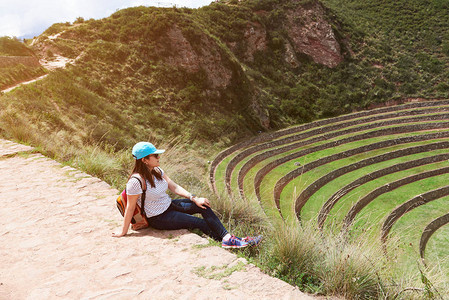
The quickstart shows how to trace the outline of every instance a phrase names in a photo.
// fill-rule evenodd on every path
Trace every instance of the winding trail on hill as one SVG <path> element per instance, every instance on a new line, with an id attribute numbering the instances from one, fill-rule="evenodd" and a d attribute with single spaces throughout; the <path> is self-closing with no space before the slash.
<path id="1" fill-rule="evenodd" d="M 208 240 L 185 230 L 173 231 L 162 231 L 150 229 L 134 232 L 123 238 L 113 238 L 110 233 L 121 225 L 122 218 L 114 206 L 118 191 L 99 179 L 52 160 L 36 152 L 33 148 L 0 139 L 0 197 L 3 201 L 0 213 L 0 256 L 2 260 L 0 267 L 0 299 L 132 299 L 231 299 L 235 298 L 256 299 L 315 299 L 282 281 L 262 273 L 258 268 L 231 252 L 209 244 Z"/>
<path id="2" fill-rule="evenodd" d="M 41 76 L 40 76 L 31 80 L 18 83 L 11 87 L 1 90 L 1 92 L 6 93 L 11 91 L 19 86 L 29 84 L 35 82 L 44 78 L 48 76 L 48 74 L 46 74 Z"/>
<path id="3" fill-rule="evenodd" d="M 70 59 L 59 55 L 55 55 L 53 60 L 40 60 L 41 65 L 48 70 L 53 71 L 60 68 L 65 68 L 67 63 L 74 63 L 75 61 L 74 59 Z M 27 81 L 20 82 L 16 84 L 15 85 L 2 90 L 0 92 L 5 93 L 9 92 L 18 87 L 22 85 L 24 85 L 32 83 L 40 80 L 48 76 L 48 74 L 46 74 Z"/>

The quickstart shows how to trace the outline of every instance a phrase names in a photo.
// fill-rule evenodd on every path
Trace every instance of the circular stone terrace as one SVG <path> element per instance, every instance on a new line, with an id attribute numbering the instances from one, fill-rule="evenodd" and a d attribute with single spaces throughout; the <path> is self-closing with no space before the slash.
<path id="1" fill-rule="evenodd" d="M 412 103 L 359 112 L 300 125 L 274 132 L 262 134 L 226 149 L 217 155 L 210 168 L 210 184 L 217 195 L 234 198 L 241 198 L 258 204 L 273 222 L 312 222 L 320 229 L 354 235 L 361 233 L 381 241 L 386 251 L 391 253 L 390 240 L 394 239 L 399 244 L 400 262 L 408 264 L 422 257 L 427 261 L 438 262 L 449 271 L 449 262 L 443 259 L 449 256 L 449 216 L 449 104 L 449 100 Z"/>

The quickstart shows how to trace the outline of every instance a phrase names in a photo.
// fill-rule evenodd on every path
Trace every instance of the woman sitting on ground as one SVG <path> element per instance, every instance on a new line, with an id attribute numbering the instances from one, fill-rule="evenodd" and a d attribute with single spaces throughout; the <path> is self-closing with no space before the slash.
<path id="1" fill-rule="evenodd" d="M 210 207 L 210 201 L 206 198 L 198 197 L 190 193 L 170 179 L 166 173 L 159 166 L 159 156 L 166 150 L 157 150 L 153 144 L 146 142 L 139 142 L 132 148 L 132 155 L 136 160 L 134 168 L 126 186 L 126 190 L 128 202 L 125 212 L 125 217 L 122 230 L 113 234 L 114 237 L 121 237 L 127 234 L 132 217 L 136 204 L 141 206 L 141 196 L 143 192 L 141 185 L 137 176 L 145 180 L 147 188 L 145 193 L 144 210 L 150 226 L 157 229 L 164 230 L 189 229 L 199 229 L 205 234 L 216 240 L 221 241 L 223 248 L 241 248 L 251 245 L 257 245 L 262 238 L 261 236 L 253 237 L 239 238 L 233 235 L 229 234 Z M 168 194 L 166 193 L 167 189 L 184 198 L 172 200 Z M 202 219 L 191 215 L 198 213 L 202 214 Z"/>

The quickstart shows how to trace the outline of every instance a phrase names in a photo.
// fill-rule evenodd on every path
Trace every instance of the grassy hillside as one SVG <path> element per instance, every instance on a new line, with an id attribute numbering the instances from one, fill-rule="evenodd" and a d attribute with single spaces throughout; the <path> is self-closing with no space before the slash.
<path id="1" fill-rule="evenodd" d="M 44 69 L 41 67 L 35 65 L 33 66 L 21 63 L 16 64 L 2 63 L 13 57 L 20 57 L 16 58 L 19 62 L 21 57 L 30 57 L 35 55 L 33 51 L 23 43 L 16 39 L 7 37 L 0 37 L 0 90 L 14 85 L 19 82 L 26 81 L 45 74 Z"/>
<path id="2" fill-rule="evenodd" d="M 34 55 L 34 52 L 28 47 L 25 44 L 14 38 L 6 37 L 0 37 L 0 56 L 30 56 Z"/>
<path id="3" fill-rule="evenodd" d="M 299 64 L 293 65 L 286 60 L 287 43 L 292 43 L 285 21 L 299 7 L 315 7 L 317 1 L 266 1 L 222 1 L 197 10 L 182 8 L 131 8 L 116 12 L 111 17 L 100 20 L 77 20 L 74 24 L 63 23 L 52 25 L 33 45 L 44 56 L 56 53 L 72 58 L 78 57 L 77 64 L 66 72 L 68 84 L 92 92 L 98 101 L 121 106 L 127 116 L 139 116 L 131 122 L 144 126 L 153 135 L 183 136 L 184 140 L 221 141 L 232 142 L 261 130 L 269 130 L 378 105 L 390 100 L 401 101 L 408 98 L 448 98 L 448 63 L 447 38 L 443 25 L 448 23 L 444 3 L 423 6 L 418 0 L 399 5 L 380 2 L 336 1 L 324 1 L 325 10 L 324 21 L 329 23 L 342 49 L 343 61 L 333 68 L 314 62 L 307 54 L 294 52 Z M 248 54 L 254 43 L 248 36 L 250 26 L 264 34 L 265 45 Z M 129 137 L 115 135 L 120 142 L 108 139 L 107 129 L 97 128 L 97 135 L 105 137 L 101 140 L 121 149 L 130 143 L 122 142 Z M 295 23 L 305 22 L 303 16 L 296 16 Z"/>
<path id="4" fill-rule="evenodd" d="M 377 67 L 381 77 L 376 85 L 385 91 L 390 90 L 395 93 L 391 94 L 396 97 L 403 97 L 446 98 L 449 87 L 448 75 L 449 51 L 449 34 L 447 30 L 447 25 L 449 21 L 449 5 L 447 1 L 438 0 L 424 1 L 415 0 L 409 1 L 403 0 L 386 2 L 377 0 L 368 2 L 356 0 L 347 1 L 333 0 L 325 0 L 324 2 L 335 14 L 340 20 L 344 20 L 344 31 L 352 36 L 357 32 L 360 37 L 356 46 L 359 50 L 356 56 L 359 60 Z"/>

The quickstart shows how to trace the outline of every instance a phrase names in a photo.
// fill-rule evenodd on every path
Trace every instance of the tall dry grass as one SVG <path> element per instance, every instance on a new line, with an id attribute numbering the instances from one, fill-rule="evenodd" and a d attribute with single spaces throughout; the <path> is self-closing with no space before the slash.
<path id="1" fill-rule="evenodd" d="M 316 294 L 340 297 L 347 299 L 445 299 L 445 295 L 449 295 L 448 284 L 445 280 L 446 276 L 436 264 L 423 265 L 421 261 L 417 261 L 420 272 L 412 272 L 406 268 L 402 268 L 397 262 L 395 258 L 386 255 L 379 239 L 361 234 L 353 237 L 320 231 L 313 222 L 299 224 L 276 224 L 271 231 L 267 232 L 267 239 L 258 259 L 262 267 L 265 271 L 290 283 L 299 286 L 301 290 Z M 399 241 L 392 237 L 389 241 L 393 249 Z"/>
<path id="2" fill-rule="evenodd" d="M 376 251 L 376 247 L 366 247 L 361 240 L 349 242 L 342 237 L 336 237 L 320 231 L 309 222 L 300 226 L 284 225 L 277 226 L 271 237 L 270 244 L 265 255 L 267 259 L 267 264 L 271 265 L 273 274 L 310 292 L 328 295 L 342 296 L 349 299 L 377 299 L 382 293 L 382 283 L 379 279 L 384 266 L 383 261 Z"/>

